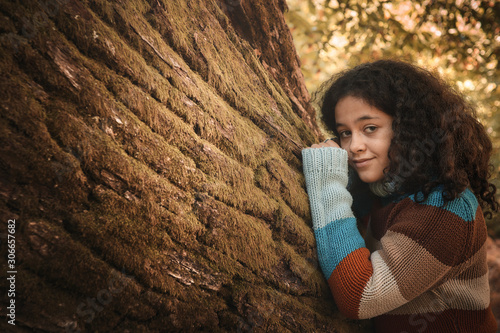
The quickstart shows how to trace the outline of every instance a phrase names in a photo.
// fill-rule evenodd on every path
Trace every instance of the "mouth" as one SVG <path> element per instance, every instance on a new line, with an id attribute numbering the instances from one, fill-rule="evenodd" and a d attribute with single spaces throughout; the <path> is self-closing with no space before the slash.
<path id="1" fill-rule="evenodd" d="M 362 168 L 369 165 L 370 163 L 374 158 L 368 158 L 366 159 L 358 159 L 352 160 L 353 165 L 357 168 Z"/>

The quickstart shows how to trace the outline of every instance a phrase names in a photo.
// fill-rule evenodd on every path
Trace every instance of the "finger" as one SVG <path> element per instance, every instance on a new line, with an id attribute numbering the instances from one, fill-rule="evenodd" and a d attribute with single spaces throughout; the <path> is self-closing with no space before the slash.
<path id="1" fill-rule="evenodd" d="M 329 140 L 323 143 L 322 144 L 326 147 L 341 147 L 333 140 Z"/>
<path id="2" fill-rule="evenodd" d="M 339 141 L 338 137 L 331 137 L 333 138 L 329 138 L 324 141 L 323 142 L 325 143 L 331 140 L 335 142 L 340 145 L 340 139 Z"/>
<path id="3" fill-rule="evenodd" d="M 340 146 L 332 140 L 328 140 L 328 141 L 315 144 L 314 144 L 309 148 L 320 148 L 329 147 L 340 148 Z"/>

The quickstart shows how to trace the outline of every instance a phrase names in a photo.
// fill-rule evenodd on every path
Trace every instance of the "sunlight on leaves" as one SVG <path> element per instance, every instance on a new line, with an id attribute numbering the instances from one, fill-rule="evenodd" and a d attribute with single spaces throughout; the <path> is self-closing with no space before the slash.
<path id="1" fill-rule="evenodd" d="M 495 183 L 500 187 L 500 39 L 500 1 L 482 0 L 426 0 L 418 2 L 413 1 L 323 0 L 287 0 L 289 9 L 286 15 L 295 43 L 308 89 L 312 93 L 334 73 L 357 64 L 382 58 L 397 58 L 408 61 L 437 72 L 467 96 L 469 100 L 478 106 L 479 118 L 486 128 L 492 139 L 495 149 L 492 161 L 495 166 Z M 500 236 L 500 221 L 498 231 Z"/>

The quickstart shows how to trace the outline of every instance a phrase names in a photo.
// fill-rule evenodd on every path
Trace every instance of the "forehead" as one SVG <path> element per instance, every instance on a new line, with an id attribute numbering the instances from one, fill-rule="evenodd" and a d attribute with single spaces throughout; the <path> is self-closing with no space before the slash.
<path id="1" fill-rule="evenodd" d="M 337 127 L 343 125 L 349 126 L 365 120 L 375 120 L 387 122 L 392 122 L 392 117 L 384 112 L 369 104 L 359 97 L 347 96 L 341 99 L 340 99 L 335 108 L 335 118 Z"/>

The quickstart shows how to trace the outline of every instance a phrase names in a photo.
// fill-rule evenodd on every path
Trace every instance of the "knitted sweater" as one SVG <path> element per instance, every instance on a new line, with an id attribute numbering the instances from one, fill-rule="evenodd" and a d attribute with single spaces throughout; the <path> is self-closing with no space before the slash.
<path id="1" fill-rule="evenodd" d="M 482 211 L 473 193 L 467 189 L 457 198 L 445 205 L 440 190 L 433 191 L 425 201 L 412 195 L 390 199 L 384 198 L 370 210 L 367 235 L 363 238 L 358 230 L 357 221 L 351 208 L 353 200 L 348 190 L 347 151 L 337 148 L 325 147 L 302 150 L 303 165 L 320 265 L 329 285 L 339 310 L 348 317 L 358 319 L 372 318 L 377 332 L 389 333 L 394 332 L 475 332 L 496 332 L 497 325 L 489 304 L 490 299 L 485 244 L 487 233 Z"/>

